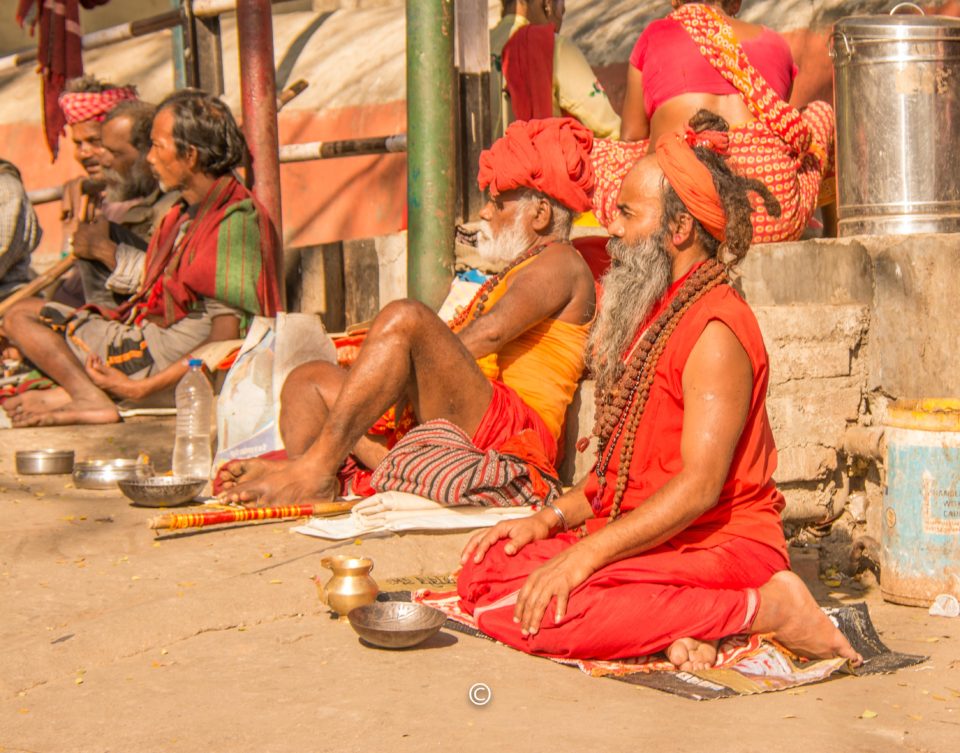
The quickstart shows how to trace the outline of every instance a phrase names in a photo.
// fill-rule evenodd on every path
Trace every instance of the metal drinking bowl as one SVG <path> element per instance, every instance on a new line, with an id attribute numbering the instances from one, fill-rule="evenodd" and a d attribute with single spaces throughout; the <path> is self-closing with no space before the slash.
<path id="1" fill-rule="evenodd" d="M 71 450 L 40 449 L 40 450 L 17 451 L 15 455 L 17 473 L 24 475 L 53 474 L 69 474 L 73 470 L 75 452 Z"/>
<path id="2" fill-rule="evenodd" d="M 123 480 L 118 481 L 117 484 L 124 495 L 137 505 L 151 507 L 165 507 L 178 505 L 193 500 L 203 489 L 208 481 L 204 478 L 155 476 L 150 478 Z"/>
<path id="3" fill-rule="evenodd" d="M 118 459 L 105 459 L 89 460 L 76 463 L 73 470 L 73 480 L 76 487 L 80 489 L 87 489 L 104 490 L 116 488 L 117 482 L 121 480 L 141 479 L 153 476 L 153 468 L 151 464 L 134 459 L 116 458 Z"/>
<path id="4" fill-rule="evenodd" d="M 439 631 L 446 619 L 445 615 L 439 610 L 421 604 L 405 602 L 377 602 L 352 609 L 348 615 L 349 623 L 363 640 L 376 646 L 393 649 L 406 648 L 418 645 Z"/>

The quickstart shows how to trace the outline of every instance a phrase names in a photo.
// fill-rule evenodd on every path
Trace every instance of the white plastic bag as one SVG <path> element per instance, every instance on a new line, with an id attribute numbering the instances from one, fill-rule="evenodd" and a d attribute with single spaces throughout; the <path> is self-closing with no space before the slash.
<path id="1" fill-rule="evenodd" d="M 308 361 L 323 360 L 336 363 L 336 348 L 326 333 L 319 315 L 303 313 L 278 313 L 276 318 L 255 317 L 237 358 L 227 375 L 217 402 L 217 450 L 214 460 L 214 469 L 231 459 L 252 457 L 284 448 L 279 430 L 280 395 L 285 379 L 294 368 Z"/>

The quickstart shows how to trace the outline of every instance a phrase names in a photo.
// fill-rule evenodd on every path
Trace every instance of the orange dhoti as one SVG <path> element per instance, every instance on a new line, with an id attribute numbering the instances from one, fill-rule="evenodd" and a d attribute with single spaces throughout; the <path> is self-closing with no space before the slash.
<path id="1" fill-rule="evenodd" d="M 528 545 L 515 555 L 505 555 L 503 540 L 490 549 L 480 564 L 467 562 L 457 580 L 462 609 L 473 615 L 480 629 L 489 636 L 525 652 L 553 657 L 610 660 L 645 656 L 662 650 L 681 637 L 714 640 L 749 630 L 760 602 L 756 590 L 777 572 L 789 568 L 783 551 L 749 539 L 735 539 L 707 549 L 678 551 L 668 543 L 641 555 L 616 562 L 596 572 L 571 592 L 565 617 L 554 624 L 555 599 L 548 606 L 538 634 L 523 636 L 512 616 L 517 594 L 530 573 L 577 542 L 577 534 L 569 533 Z"/>

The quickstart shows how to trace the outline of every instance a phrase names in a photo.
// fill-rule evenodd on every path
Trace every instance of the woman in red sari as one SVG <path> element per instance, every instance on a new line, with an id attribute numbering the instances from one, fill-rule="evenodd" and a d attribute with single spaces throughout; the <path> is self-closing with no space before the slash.
<path id="1" fill-rule="evenodd" d="M 594 162 L 599 181 L 595 198 L 597 216 L 607 225 L 614 217 L 619 184 L 630 167 L 664 132 L 681 131 L 695 113 L 703 108 L 719 115 L 732 125 L 730 132 L 729 163 L 736 172 L 763 181 L 779 201 L 783 213 L 778 219 L 767 214 L 758 197 L 754 197 L 754 243 L 799 239 L 817 205 L 822 179 L 831 172 L 834 123 L 833 110 L 824 102 L 813 102 L 801 113 L 787 103 L 797 71 L 787 42 L 771 29 L 735 19 L 741 0 L 709 0 L 697 3 L 673 0 L 674 11 L 666 18 L 653 22 L 641 34 L 631 56 L 621 132 L 624 142 L 598 141 L 594 148 Z"/>

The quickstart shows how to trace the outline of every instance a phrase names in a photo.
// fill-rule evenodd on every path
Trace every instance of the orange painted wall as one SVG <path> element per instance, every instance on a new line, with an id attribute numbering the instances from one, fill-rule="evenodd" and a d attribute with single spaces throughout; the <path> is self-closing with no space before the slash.
<path id="1" fill-rule="evenodd" d="M 284 234 L 289 247 L 298 247 L 346 239 L 364 238 L 392 233 L 400 229 L 406 194 L 406 160 L 404 154 L 392 154 L 345 158 L 283 165 L 281 170 Z M 385 104 L 353 107 L 319 115 L 301 111 L 280 114 L 280 136 L 281 144 L 390 135 L 406 131 L 405 101 Z"/>

